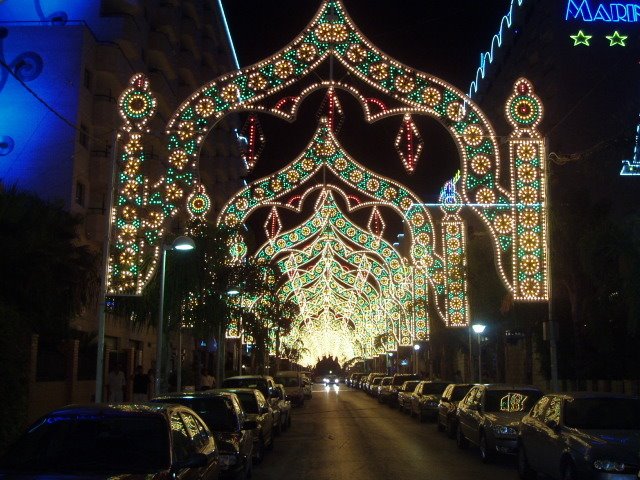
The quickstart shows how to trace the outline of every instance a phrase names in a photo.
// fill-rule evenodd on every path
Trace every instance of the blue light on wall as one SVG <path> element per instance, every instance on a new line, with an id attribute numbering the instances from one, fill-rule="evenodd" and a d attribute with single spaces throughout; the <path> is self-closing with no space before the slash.
<path id="1" fill-rule="evenodd" d="M 588 0 L 567 0 L 567 4 L 565 20 L 570 21 L 595 22 L 618 23 L 636 23 L 640 22 L 640 2 L 636 1 L 611 1 L 607 2 Z"/>

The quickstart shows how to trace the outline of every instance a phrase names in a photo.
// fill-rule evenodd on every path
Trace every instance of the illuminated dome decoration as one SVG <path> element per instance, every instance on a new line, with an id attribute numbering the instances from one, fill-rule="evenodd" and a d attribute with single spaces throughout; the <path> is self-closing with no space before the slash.
<path id="1" fill-rule="evenodd" d="M 229 246 L 231 257 L 238 261 L 248 255 L 277 262 L 282 274 L 279 296 L 296 301 L 302 312 L 285 344 L 304 346 L 311 356 L 337 353 L 341 359 L 371 356 L 428 339 L 429 313 L 435 311 L 448 327 L 465 327 L 471 317 L 467 298 L 465 224 L 460 213 L 473 212 L 481 219 L 493 244 L 499 276 L 516 301 L 539 301 L 548 299 L 545 147 L 537 127 L 542 119 L 543 107 L 527 79 L 518 79 L 504 111 L 513 129 L 508 142 L 508 165 L 502 164 L 496 134 L 483 112 L 471 99 L 447 82 L 397 62 L 375 47 L 356 27 L 339 0 L 324 0 L 316 16 L 300 35 L 278 53 L 254 65 L 227 74 L 204 85 L 187 98 L 167 123 L 166 167 L 159 181 L 151 182 L 143 172 L 145 123 L 155 110 L 145 77 L 137 75 L 119 103 L 124 123 L 121 133 L 118 196 L 114 222 L 118 240 L 113 247 L 109 267 L 109 294 L 140 294 L 155 270 L 166 220 L 186 209 L 191 214 L 204 215 L 206 202 L 194 185 L 199 176 L 199 151 L 212 127 L 227 114 L 247 113 L 245 161 L 252 166 L 257 161 L 263 142 L 257 118 L 263 114 L 294 123 L 304 101 L 319 89 L 326 96 L 319 125 L 304 152 L 281 169 L 254 181 L 234 195 L 216 218 L 219 224 L 233 228 L 245 225 L 252 215 L 261 215 L 267 242 L 256 252 L 249 252 L 245 240 L 239 236 Z M 441 209 L 430 212 L 420 198 L 399 183 L 377 174 L 348 155 L 335 135 L 343 118 L 338 95 L 352 95 L 358 102 L 369 125 L 392 116 L 400 129 L 394 140 L 407 172 L 414 172 L 423 144 L 414 120 L 420 116 L 429 116 L 442 124 L 460 152 L 460 174 L 445 186 Z M 386 238 L 385 221 L 395 214 L 406 226 L 404 244 L 397 250 Z M 315 199 L 314 215 L 298 223 L 294 229 L 283 228 L 282 212 L 295 217 Z M 343 81 L 323 77 L 325 70 L 319 67 L 330 58 L 348 72 Z"/>
<path id="2" fill-rule="evenodd" d="M 209 211 L 211 207 L 211 199 L 207 194 L 204 185 L 199 184 L 194 191 L 187 199 L 187 208 L 191 218 L 203 219 Z"/>

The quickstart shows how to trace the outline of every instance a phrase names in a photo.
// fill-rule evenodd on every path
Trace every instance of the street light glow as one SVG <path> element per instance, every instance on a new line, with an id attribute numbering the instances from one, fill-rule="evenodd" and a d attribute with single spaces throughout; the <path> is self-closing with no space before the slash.
<path id="1" fill-rule="evenodd" d="M 175 239 L 172 245 L 173 249 L 181 251 L 187 251 L 195 249 L 195 243 L 193 239 L 189 237 L 185 236 L 180 236 Z"/>
<path id="2" fill-rule="evenodd" d="M 486 326 L 481 324 L 474 324 L 472 327 L 473 331 L 477 334 L 480 334 L 484 332 L 486 328 Z"/>
<path id="3" fill-rule="evenodd" d="M 413 345 L 415 346 L 413 347 L 415 351 L 416 351 L 420 350 L 420 346 L 419 344 L 415 344 L 417 345 Z"/>
<path id="4" fill-rule="evenodd" d="M 227 291 L 227 294 L 230 296 L 234 296 L 239 294 L 240 293 L 239 290 L 235 289 L 231 289 Z"/>

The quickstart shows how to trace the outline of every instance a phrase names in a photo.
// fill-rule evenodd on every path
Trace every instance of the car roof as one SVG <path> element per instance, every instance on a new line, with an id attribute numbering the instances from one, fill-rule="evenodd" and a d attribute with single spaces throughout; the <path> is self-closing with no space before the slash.
<path id="1" fill-rule="evenodd" d="M 238 388 L 230 387 L 228 388 L 211 390 L 214 392 L 219 393 L 217 392 L 242 393 L 254 393 L 260 390 L 253 388 Z"/>
<path id="2" fill-rule="evenodd" d="M 483 387 L 487 390 L 530 390 L 534 391 L 541 392 L 540 388 L 530 385 L 505 384 L 477 384 Z"/>
<path id="3" fill-rule="evenodd" d="M 223 397 L 232 397 L 233 393 L 226 391 L 219 391 L 211 389 L 209 390 L 193 392 L 173 392 L 157 396 L 152 401 L 159 401 L 168 400 L 164 403 L 171 403 L 171 399 L 182 398 L 201 398 L 214 397 L 218 398 Z"/>
<path id="4" fill-rule="evenodd" d="M 550 393 L 546 395 L 550 396 L 553 395 L 562 397 L 568 399 L 583 399 L 592 398 L 596 399 L 600 398 L 627 399 L 631 399 L 640 400 L 640 397 L 634 395 L 618 393 L 598 392 L 593 392 L 582 391 L 578 392 L 570 392 Z"/>
<path id="5" fill-rule="evenodd" d="M 282 371 L 280 372 L 279 372 L 274 375 L 275 377 L 290 376 L 302 376 L 303 374 L 299 372 L 293 371 Z"/>
<path id="6" fill-rule="evenodd" d="M 233 380 L 254 379 L 272 379 L 272 376 L 268 375 L 243 375 L 241 376 L 237 376 L 229 377 L 223 380 L 223 382 L 227 380 Z"/>
<path id="7" fill-rule="evenodd" d="M 168 410 L 175 408 L 185 408 L 179 405 L 173 405 L 170 403 L 155 403 L 148 402 L 144 403 L 102 404 L 74 404 L 65 406 L 48 412 L 47 415 L 100 415 L 129 414 L 133 415 L 138 414 L 163 414 Z"/>

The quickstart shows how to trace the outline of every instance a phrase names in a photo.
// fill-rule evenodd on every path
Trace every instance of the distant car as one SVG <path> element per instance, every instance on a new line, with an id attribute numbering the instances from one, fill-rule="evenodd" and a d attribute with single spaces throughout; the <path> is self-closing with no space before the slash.
<path id="1" fill-rule="evenodd" d="M 362 387 L 364 391 L 370 394 L 372 393 L 371 390 L 372 384 L 374 379 L 378 377 L 383 377 L 387 375 L 383 373 L 379 373 L 373 372 L 375 373 L 370 373 L 364 377 L 364 379 L 362 383 Z"/>
<path id="2" fill-rule="evenodd" d="M 515 453 L 517 449 L 519 423 L 531 408 L 543 395 L 540 390 L 531 386 L 490 384 L 488 385 L 476 385 L 472 387 L 464 398 L 458 403 L 458 426 L 456 436 L 457 443 L 459 448 L 465 448 L 469 442 L 479 446 L 482 460 L 487 463 L 498 453 Z"/>
<path id="3" fill-rule="evenodd" d="M 394 374 L 385 399 L 384 400 L 389 406 L 394 407 L 398 404 L 398 394 L 403 384 L 407 381 L 420 381 L 420 376 L 416 374 Z"/>
<path id="4" fill-rule="evenodd" d="M 325 386 L 334 385 L 339 385 L 340 381 L 340 379 L 337 375 L 333 374 L 328 374 L 330 375 L 325 375 L 323 378 L 323 383 Z"/>
<path id="5" fill-rule="evenodd" d="M 291 401 L 287 399 L 285 388 L 282 384 L 276 384 L 276 387 L 279 392 L 279 407 L 282 414 L 281 417 L 281 431 L 287 430 L 291 425 Z"/>
<path id="6" fill-rule="evenodd" d="M 471 384 L 449 384 L 443 393 L 438 405 L 438 409 L 437 424 L 438 430 L 445 431 L 450 438 L 454 438 L 456 433 L 457 425 L 457 408 L 459 401 L 463 399 L 473 385 Z"/>
<path id="7" fill-rule="evenodd" d="M 180 405 L 154 404 L 124 404 L 110 405 L 93 404 L 69 406 L 52 411 L 35 422 L 17 442 L 9 448 L 0 460 L 0 477 L 13 478 L 59 478 L 70 479 L 107 478 L 138 478 L 153 479 L 184 478 L 217 479 L 220 471 L 218 451 L 214 437 L 202 419 L 192 410 Z"/>
<path id="8" fill-rule="evenodd" d="M 639 463 L 640 441 L 640 398 L 621 395 L 600 393 L 570 393 L 566 394 L 552 394 L 542 397 L 522 420 L 519 433 L 518 470 L 522 479 L 534 479 L 538 472 L 556 479 L 568 480 L 577 479 L 635 479 L 640 473 Z"/>
<path id="9" fill-rule="evenodd" d="M 260 391 L 253 388 L 229 388 L 221 390 L 213 390 L 214 392 L 223 391 L 231 392 L 236 394 L 249 421 L 255 422 L 253 434 L 254 441 L 253 456 L 255 463 L 259 463 L 263 460 L 265 449 L 272 449 L 274 444 L 274 417 L 273 410 Z"/>
<path id="10" fill-rule="evenodd" d="M 183 405 L 192 409 L 199 415 L 213 434 L 219 449 L 219 455 L 221 467 L 221 477 L 242 480 L 251 477 L 252 471 L 253 439 L 253 431 L 256 427 L 255 423 L 247 419 L 238 398 L 234 393 L 206 391 L 205 392 L 177 393 L 160 396 L 153 399 L 152 403 L 173 403 Z"/>
<path id="11" fill-rule="evenodd" d="M 291 371 L 283 371 L 276 374 L 274 380 L 275 382 L 283 385 L 286 393 L 286 399 L 290 400 L 292 404 L 299 406 L 303 406 L 305 398 L 304 381 L 304 377 L 299 372 Z"/>
<path id="12" fill-rule="evenodd" d="M 388 376 L 383 378 L 378 387 L 377 394 L 375 395 L 377 398 L 379 403 L 385 403 L 390 395 L 391 383 L 394 377 Z"/>
<path id="13" fill-rule="evenodd" d="M 401 412 L 405 413 L 409 413 L 411 406 L 411 395 L 414 391 L 416 387 L 420 382 L 419 380 L 414 380 L 410 381 L 406 381 L 400 388 L 398 392 L 398 406 Z"/>
<path id="14" fill-rule="evenodd" d="M 421 423 L 427 419 L 435 420 L 438 413 L 438 405 L 442 394 L 446 388 L 451 382 L 435 381 L 421 381 L 412 394 L 411 401 L 411 407 L 410 412 L 411 416 L 416 416 Z"/>

